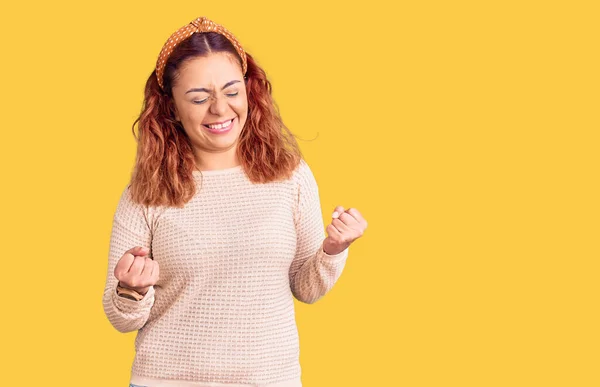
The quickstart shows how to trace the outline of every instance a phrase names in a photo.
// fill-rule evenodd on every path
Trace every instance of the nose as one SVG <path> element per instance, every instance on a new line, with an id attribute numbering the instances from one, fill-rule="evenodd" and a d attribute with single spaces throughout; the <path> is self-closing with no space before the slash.
<path id="1" fill-rule="evenodd" d="M 217 116 L 221 116 L 226 112 L 227 108 L 227 102 L 225 98 L 225 96 L 216 96 L 218 97 L 213 97 L 212 100 L 210 107 L 210 111 L 213 115 Z"/>

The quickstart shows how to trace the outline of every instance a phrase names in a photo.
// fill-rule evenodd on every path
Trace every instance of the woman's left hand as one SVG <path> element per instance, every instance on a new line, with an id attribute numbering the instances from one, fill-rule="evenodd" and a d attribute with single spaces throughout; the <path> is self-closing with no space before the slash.
<path id="1" fill-rule="evenodd" d="M 367 222 L 356 208 L 350 208 L 346 210 L 341 206 L 337 206 L 332 216 L 332 222 L 326 227 L 327 235 L 323 243 L 323 249 L 326 254 L 331 255 L 335 255 L 340 253 L 350 246 L 356 239 L 362 236 L 367 226 Z"/>

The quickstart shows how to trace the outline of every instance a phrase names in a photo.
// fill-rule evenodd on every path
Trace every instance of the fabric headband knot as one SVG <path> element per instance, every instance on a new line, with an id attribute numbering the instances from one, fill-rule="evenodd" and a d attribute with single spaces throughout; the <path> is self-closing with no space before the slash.
<path id="1" fill-rule="evenodd" d="M 228 39 L 232 43 L 242 60 L 242 72 L 245 76 L 247 69 L 247 61 L 245 52 L 240 44 L 234 36 L 225 28 L 221 25 L 217 24 L 205 17 L 198 17 L 172 34 L 163 47 L 159 55 L 156 66 L 156 75 L 160 88 L 164 90 L 163 78 L 166 62 L 176 46 L 194 33 L 211 32 L 219 33 Z"/>

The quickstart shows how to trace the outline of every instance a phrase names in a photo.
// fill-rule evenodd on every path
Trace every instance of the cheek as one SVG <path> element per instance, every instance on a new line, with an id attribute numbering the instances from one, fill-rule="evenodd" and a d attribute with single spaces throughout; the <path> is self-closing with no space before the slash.
<path id="1" fill-rule="evenodd" d="M 244 121 L 247 117 L 248 107 L 247 101 L 242 100 L 240 101 L 234 105 L 232 107 L 235 112 L 239 117 L 240 121 Z"/>
<path id="2" fill-rule="evenodd" d="M 189 122 L 194 123 L 202 123 L 204 120 L 205 115 L 206 117 L 206 109 L 197 108 L 195 109 L 191 109 L 188 111 L 186 116 Z"/>

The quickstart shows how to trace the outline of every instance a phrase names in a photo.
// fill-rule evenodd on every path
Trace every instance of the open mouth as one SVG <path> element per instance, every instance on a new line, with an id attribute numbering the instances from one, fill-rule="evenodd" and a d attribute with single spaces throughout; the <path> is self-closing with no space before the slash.
<path id="1" fill-rule="evenodd" d="M 225 131 L 229 129 L 232 125 L 234 118 L 233 118 L 224 122 L 216 124 L 207 124 L 209 125 L 203 124 L 204 128 L 205 127 L 211 131 L 217 131 L 215 132 Z"/>

